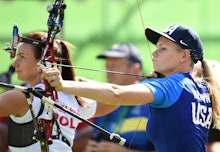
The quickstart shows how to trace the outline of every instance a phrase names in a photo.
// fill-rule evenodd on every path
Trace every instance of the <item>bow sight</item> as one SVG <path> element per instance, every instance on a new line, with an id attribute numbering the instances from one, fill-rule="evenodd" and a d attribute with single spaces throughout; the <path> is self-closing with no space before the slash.
<path id="1" fill-rule="evenodd" d="M 54 4 L 49 4 L 46 9 L 50 14 L 47 22 L 48 30 L 48 34 L 47 41 L 52 43 L 53 41 L 53 39 L 57 33 L 59 33 L 63 25 L 64 15 L 64 9 L 66 8 L 66 4 L 64 4 L 63 0 L 56 0 Z M 2 49 L 10 53 L 10 58 L 13 59 L 16 55 L 16 51 L 18 43 L 21 42 L 29 43 L 35 45 L 37 45 L 43 47 L 46 45 L 43 42 L 26 38 L 20 36 L 18 32 L 19 32 L 17 24 L 13 26 L 12 39 L 12 43 L 10 47 L 10 43 L 6 43 L 6 48 Z M 48 49 L 44 50 L 47 51 L 47 50 Z M 52 41 L 51 39 L 52 37 Z"/>
<path id="2" fill-rule="evenodd" d="M 28 43 L 34 45 L 36 45 L 42 47 L 45 45 L 43 42 L 36 40 L 27 38 L 20 36 L 18 32 L 19 30 L 18 31 L 18 26 L 16 25 L 13 26 L 12 39 L 12 43 L 11 47 L 9 43 L 6 43 L 6 48 L 2 49 L 10 53 L 10 58 L 12 59 L 16 56 L 16 52 L 18 43 L 23 42 Z"/>
<path id="3" fill-rule="evenodd" d="M 9 43 L 5 44 L 7 45 L 5 49 L 3 49 L 10 53 L 10 57 L 11 59 L 15 57 L 16 53 L 16 48 L 19 40 L 18 29 L 18 28 L 15 24 L 13 28 L 12 39 L 12 44 L 10 48 Z"/>

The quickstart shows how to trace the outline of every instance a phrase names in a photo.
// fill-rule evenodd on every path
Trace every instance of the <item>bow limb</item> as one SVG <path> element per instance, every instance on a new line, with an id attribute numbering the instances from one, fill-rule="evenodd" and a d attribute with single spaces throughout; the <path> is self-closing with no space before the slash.
<path id="1" fill-rule="evenodd" d="M 51 65 L 55 65 L 54 67 L 56 68 L 56 63 L 54 47 L 54 43 L 55 37 L 60 31 L 62 27 L 64 18 L 64 10 L 66 6 L 63 2 L 63 0 L 55 0 L 55 2 L 52 6 L 51 4 L 47 6 L 47 11 L 50 13 L 48 19 L 47 24 L 48 28 L 47 37 L 45 41 L 44 39 L 45 46 L 42 53 L 40 64 L 42 68 L 48 67 L 52 67 L 47 64 L 48 63 L 54 63 Z M 47 152 L 49 151 L 48 147 L 48 144 L 52 144 L 52 136 L 53 124 L 56 123 L 56 118 L 51 105 L 45 102 L 44 106 L 47 111 L 47 114 L 42 118 L 38 121 L 38 128 L 41 128 L 41 132 L 43 132 L 45 137 L 44 140 L 44 145 L 40 144 L 42 145 L 41 146 L 42 152 Z M 56 102 L 58 102 L 58 94 L 56 90 L 49 85 L 48 81 L 44 80 L 45 88 L 45 96 Z M 43 67 L 42 63 L 47 63 Z M 46 147 L 44 146 L 46 143 Z"/>
<path id="2" fill-rule="evenodd" d="M 136 0 L 137 5 L 139 13 L 140 16 L 143 29 L 145 32 L 146 25 L 145 27 L 144 22 L 141 9 L 140 7 L 139 0 Z M 149 53 L 149 54 L 152 62 L 152 58 L 150 46 L 148 39 L 146 39 L 147 44 Z"/>
<path id="3" fill-rule="evenodd" d="M 141 119 L 139 120 L 137 126 L 133 135 L 130 143 L 129 144 L 128 149 L 130 150 L 131 147 L 133 142 L 135 139 L 136 133 L 141 123 L 142 119 L 143 118 L 139 118 Z M 147 27 L 145 27 L 143 18 L 142 13 L 139 2 L 139 0 L 136 0 L 137 5 L 139 13 L 140 16 L 143 29 L 145 32 L 145 28 Z M 149 41 L 146 39 L 148 50 L 151 60 L 152 62 L 152 58 L 151 51 Z M 142 114 L 140 115 L 144 117 L 147 109 L 145 106 L 141 113 Z"/>
<path id="4" fill-rule="evenodd" d="M 53 64 L 56 69 L 56 62 L 54 50 L 54 41 L 56 34 L 58 34 L 60 31 L 63 25 L 64 15 L 64 11 L 66 7 L 66 4 L 64 4 L 64 0 L 55 0 L 55 2 L 52 6 L 51 4 L 47 6 L 47 11 L 50 13 L 49 16 L 47 23 L 48 29 L 48 34 L 46 40 L 46 45 L 43 51 L 43 56 L 42 54 L 41 62 L 45 62 L 53 63 Z M 45 79 L 45 82 L 46 94 L 52 98 L 52 100 L 57 101 L 58 99 L 57 91 L 50 87 L 48 82 Z M 48 67 L 47 63 L 46 66 Z"/>

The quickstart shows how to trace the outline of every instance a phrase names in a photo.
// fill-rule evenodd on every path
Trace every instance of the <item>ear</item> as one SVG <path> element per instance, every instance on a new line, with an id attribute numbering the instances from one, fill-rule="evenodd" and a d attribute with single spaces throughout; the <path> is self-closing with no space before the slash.
<path id="1" fill-rule="evenodd" d="M 133 66 L 134 73 L 139 74 L 141 73 L 141 65 L 139 63 L 135 63 Z"/>
<path id="2" fill-rule="evenodd" d="M 182 50 L 181 61 L 184 62 L 187 60 L 191 59 L 190 54 L 190 50 L 186 49 L 184 50 Z"/>
<path id="3" fill-rule="evenodd" d="M 39 66 L 37 68 L 37 74 L 41 75 L 43 72 L 42 68 Z"/>

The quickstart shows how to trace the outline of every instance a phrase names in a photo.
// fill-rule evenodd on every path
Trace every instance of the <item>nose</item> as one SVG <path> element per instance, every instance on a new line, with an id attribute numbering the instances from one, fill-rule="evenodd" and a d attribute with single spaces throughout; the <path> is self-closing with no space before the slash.
<path id="1" fill-rule="evenodd" d="M 17 58 L 12 64 L 13 67 L 15 68 L 19 67 L 18 66 Z"/>
<path id="2" fill-rule="evenodd" d="M 111 71 L 113 71 L 113 68 L 109 67 L 107 68 L 106 69 L 106 70 Z"/>
<path id="3" fill-rule="evenodd" d="M 110 65 L 106 65 L 106 70 L 111 71 L 115 70 L 114 69 L 114 67 Z"/>
<path id="4" fill-rule="evenodd" d="M 152 51 L 152 56 L 155 57 L 159 56 L 158 55 L 157 51 L 156 49 L 153 53 Z"/>

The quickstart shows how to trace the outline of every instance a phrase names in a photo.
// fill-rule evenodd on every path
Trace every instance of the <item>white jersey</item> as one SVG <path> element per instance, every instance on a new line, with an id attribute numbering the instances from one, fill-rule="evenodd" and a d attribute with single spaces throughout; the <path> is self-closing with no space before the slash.
<path id="1" fill-rule="evenodd" d="M 72 152 L 72 148 L 73 142 L 75 136 L 75 132 L 76 128 L 81 121 L 78 119 L 60 109 L 56 107 L 52 108 L 55 113 L 62 135 L 66 137 L 70 144 L 70 146 L 69 146 L 64 142 L 60 139 L 53 139 L 53 143 L 49 146 L 49 151 L 52 152 L 59 152 L 63 151 L 68 152 Z M 85 119 L 88 119 L 94 116 L 96 109 L 97 105 L 95 101 L 89 104 L 87 108 L 84 108 L 79 105 L 75 97 L 72 95 L 66 93 L 60 92 L 58 92 L 58 100 L 57 104 L 62 107 L 63 107 L 78 116 Z M 9 146 L 9 149 L 13 152 L 37 152 L 41 151 L 40 142 L 27 146 L 23 147 L 15 147 Z M 21 124 L 23 124 L 32 120 L 33 119 L 30 110 L 28 110 L 26 114 L 24 116 L 20 117 L 16 117 L 11 115 L 10 118 L 15 122 Z M 39 98 L 35 97 L 34 96 L 32 104 L 34 111 L 35 116 L 37 116 L 40 110 L 41 106 L 41 101 Z M 52 135 L 57 135 L 57 128 L 56 123 L 54 123 L 53 128 Z M 43 112 L 39 117 L 40 118 L 41 117 L 45 118 L 46 113 L 48 110 L 46 105 Z M 42 84 L 35 86 L 38 87 L 43 88 Z"/>

